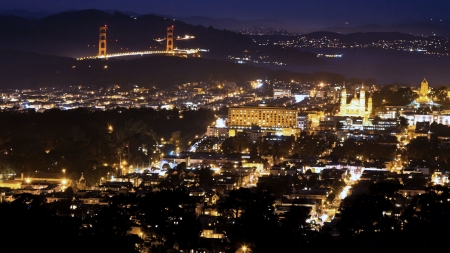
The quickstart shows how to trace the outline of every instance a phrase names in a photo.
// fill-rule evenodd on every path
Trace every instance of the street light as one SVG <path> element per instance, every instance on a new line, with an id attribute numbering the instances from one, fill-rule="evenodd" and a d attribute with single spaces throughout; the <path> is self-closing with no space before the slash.
<path id="1" fill-rule="evenodd" d="M 68 185 L 67 186 L 68 182 L 66 179 L 62 179 L 61 182 L 61 191 L 65 191 L 67 189 Z"/>

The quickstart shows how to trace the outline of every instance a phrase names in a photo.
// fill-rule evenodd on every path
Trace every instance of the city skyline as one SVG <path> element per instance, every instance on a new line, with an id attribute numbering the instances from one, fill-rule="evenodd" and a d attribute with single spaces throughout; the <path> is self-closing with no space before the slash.
<path id="1" fill-rule="evenodd" d="M 385 0 L 246 1 L 116 0 L 69 1 L 65 0 L 0 0 L 0 217 L 8 217 L 2 224 L 1 252 L 116 252 L 139 253 L 162 252 L 223 253 L 324 252 L 389 252 L 401 249 L 406 252 L 448 251 L 444 236 L 450 233 L 450 103 L 450 19 L 445 20 L 450 2 L 414 0 L 391 1 Z"/>

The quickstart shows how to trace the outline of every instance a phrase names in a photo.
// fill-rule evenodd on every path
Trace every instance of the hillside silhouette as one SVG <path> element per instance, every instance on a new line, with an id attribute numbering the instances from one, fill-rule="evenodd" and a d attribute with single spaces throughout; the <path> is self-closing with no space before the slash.
<path id="1" fill-rule="evenodd" d="M 38 19 L 34 18 L 28 18 L 6 15 L 0 16 L 0 49 L 14 50 L 32 52 L 43 54 L 70 57 L 80 57 L 98 55 L 99 26 L 108 25 L 107 40 L 108 53 L 114 53 L 153 50 L 165 50 L 165 41 L 159 42 L 154 39 L 166 37 L 167 26 L 174 26 L 174 37 L 187 35 L 194 36 L 193 40 L 175 40 L 174 46 L 179 49 L 188 48 L 196 48 L 209 49 L 209 53 L 203 56 L 207 57 L 225 60 L 229 55 L 243 57 L 239 54 L 251 55 L 255 58 L 261 56 L 269 56 L 274 61 L 280 61 L 276 56 L 281 55 L 286 55 L 290 57 L 282 57 L 283 61 L 298 64 L 317 64 L 324 63 L 314 54 L 297 50 L 288 50 L 281 47 L 268 47 L 257 44 L 248 36 L 227 30 L 219 30 L 212 27 L 206 27 L 198 25 L 190 25 L 174 19 L 149 14 L 136 17 L 117 12 L 111 14 L 100 10 L 91 9 L 89 10 L 73 11 L 55 14 Z"/>
<path id="2" fill-rule="evenodd" d="M 312 80 L 320 80 L 334 82 L 340 82 L 345 79 L 342 75 L 326 73 L 304 74 L 281 70 L 271 70 L 266 68 L 202 58 L 188 58 L 157 56 L 150 56 L 138 57 L 127 60 L 117 58 L 78 61 L 72 58 L 42 55 L 35 53 L 6 50 L 0 50 L 0 88 L 27 88 L 47 86 L 90 85 L 102 86 L 116 84 L 134 84 L 146 87 L 165 87 L 189 82 L 233 80 L 242 83 L 246 81 L 265 78 L 281 80 L 289 80 L 293 79 L 305 81 Z"/>

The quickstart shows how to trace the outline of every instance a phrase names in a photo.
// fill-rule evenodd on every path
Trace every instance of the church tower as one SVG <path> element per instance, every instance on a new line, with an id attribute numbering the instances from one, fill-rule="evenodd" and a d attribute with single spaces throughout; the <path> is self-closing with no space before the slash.
<path id="1" fill-rule="evenodd" d="M 372 101 L 372 95 L 370 95 L 368 99 L 368 102 L 367 111 L 369 118 L 372 113 L 372 104 L 373 106 Z"/>
<path id="2" fill-rule="evenodd" d="M 364 123 L 367 122 L 368 117 L 367 114 L 366 110 L 365 91 L 364 83 L 363 82 L 360 88 L 359 106 L 359 112 L 361 116 L 364 120 Z"/>
<path id="3" fill-rule="evenodd" d="M 360 107 L 364 109 L 365 107 L 365 89 L 364 84 L 362 84 L 360 92 Z"/>
<path id="4" fill-rule="evenodd" d="M 427 96 L 429 92 L 429 89 L 427 80 L 424 78 L 421 84 L 420 89 L 420 94 L 418 95 L 423 96 Z"/>
<path id="5" fill-rule="evenodd" d="M 347 104 L 347 100 L 346 91 L 345 86 L 341 93 L 341 105 L 345 105 Z"/>

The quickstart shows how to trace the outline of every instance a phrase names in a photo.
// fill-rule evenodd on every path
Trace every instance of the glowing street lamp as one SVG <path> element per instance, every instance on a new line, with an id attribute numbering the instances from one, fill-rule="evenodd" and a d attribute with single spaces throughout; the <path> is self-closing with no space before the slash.
<path id="1" fill-rule="evenodd" d="M 108 132 L 111 133 L 113 132 L 113 126 L 112 125 L 108 125 Z"/>
<path id="2" fill-rule="evenodd" d="M 62 179 L 61 182 L 61 191 L 65 191 L 67 188 L 68 187 L 67 184 L 68 183 L 66 179 Z"/>

